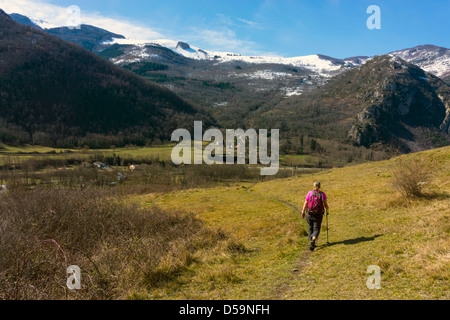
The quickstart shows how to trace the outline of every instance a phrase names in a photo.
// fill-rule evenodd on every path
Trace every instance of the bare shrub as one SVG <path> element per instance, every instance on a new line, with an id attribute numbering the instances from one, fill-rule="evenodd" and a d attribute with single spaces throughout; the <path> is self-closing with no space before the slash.
<path id="1" fill-rule="evenodd" d="M 87 188 L 83 190 L 52 189 L 36 189 L 29 191 L 9 192 L 0 196 L 0 299 L 118 299 L 125 298 L 134 291 L 164 285 L 182 275 L 186 268 L 195 261 L 195 255 L 202 251 L 208 252 L 222 243 L 225 251 L 226 246 L 222 231 L 206 227 L 191 214 L 179 212 L 167 212 L 155 207 L 142 208 L 116 197 L 112 190 L 104 190 L 97 188 Z M 69 265 L 78 265 L 82 273 L 82 290 L 69 291 L 66 285 L 67 277 L 66 270 Z"/>
<path id="2" fill-rule="evenodd" d="M 423 159 L 417 159 L 415 158 L 411 160 L 399 160 L 399 161 L 393 170 L 393 177 L 392 184 L 401 194 L 407 198 L 415 198 L 423 196 L 423 187 L 428 183 L 431 176 L 431 165 Z"/>

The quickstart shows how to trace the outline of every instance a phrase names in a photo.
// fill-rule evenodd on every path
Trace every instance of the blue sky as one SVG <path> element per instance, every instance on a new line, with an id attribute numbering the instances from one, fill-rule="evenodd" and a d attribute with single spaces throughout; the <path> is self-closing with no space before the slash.
<path id="1" fill-rule="evenodd" d="M 94 24 L 133 38 L 162 38 L 185 41 L 195 46 L 209 50 L 237 52 L 243 54 L 276 55 L 289 57 L 321 53 L 338 58 L 362 55 L 376 55 L 423 44 L 432 44 L 450 48 L 450 0 L 417 1 L 391 0 L 234 0 L 223 1 L 213 0 L 101 0 L 0 0 L 0 7 L 8 13 L 17 12 L 56 22 L 56 8 L 64 9 L 71 5 L 79 5 L 82 15 L 82 23 Z M 381 30 L 369 30 L 365 24 L 370 15 L 365 12 L 369 5 L 378 5 L 381 10 Z"/>

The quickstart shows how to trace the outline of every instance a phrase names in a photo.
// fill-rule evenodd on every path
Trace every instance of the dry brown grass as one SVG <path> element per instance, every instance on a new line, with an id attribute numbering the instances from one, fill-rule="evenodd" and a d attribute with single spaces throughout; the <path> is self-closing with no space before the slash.
<path id="1" fill-rule="evenodd" d="M 407 198 L 415 198 L 423 196 L 422 190 L 425 185 L 428 184 L 432 173 L 432 165 L 425 160 L 421 159 L 414 158 L 412 159 L 399 159 L 398 163 L 393 169 L 393 182 L 392 180 L 393 187 L 397 189 L 401 194 Z"/>
<path id="2" fill-rule="evenodd" d="M 173 283 L 192 264 L 196 261 L 195 255 L 200 251 L 213 249 L 221 244 L 226 251 L 226 236 L 219 230 L 205 227 L 202 222 L 192 215 L 179 212 L 169 212 L 153 207 L 143 209 L 113 197 L 111 191 L 90 188 L 83 190 L 50 190 L 40 189 L 29 191 L 15 191 L 0 197 L 0 299 L 117 299 L 126 298 L 130 292 L 138 291 L 144 288 L 148 290 Z M 66 270 L 69 265 L 78 265 L 81 269 L 81 278 L 82 290 L 71 291 L 66 288 L 67 275 Z"/>

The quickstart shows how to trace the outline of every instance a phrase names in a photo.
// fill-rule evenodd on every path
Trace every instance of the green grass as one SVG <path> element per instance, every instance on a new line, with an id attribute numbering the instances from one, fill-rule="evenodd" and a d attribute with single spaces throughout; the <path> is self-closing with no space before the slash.
<path id="1" fill-rule="evenodd" d="M 29 158 L 41 159 L 45 158 L 66 160 L 67 159 L 75 159 L 81 161 L 89 160 L 96 156 L 113 156 L 113 154 L 122 158 L 130 159 L 131 161 L 142 162 L 145 160 L 159 160 L 170 161 L 172 150 L 176 143 L 170 143 L 163 145 L 151 147 L 139 147 L 135 146 L 106 149 L 93 149 L 77 148 L 73 149 L 56 148 L 33 145 L 26 145 L 17 147 L 5 145 L 0 143 L 0 166 L 4 161 L 5 157 L 16 157 L 13 162 Z M 368 160 L 363 160 L 364 156 L 361 153 L 358 158 L 350 155 L 356 150 L 341 151 L 343 150 L 325 154 L 320 154 L 316 153 L 306 154 L 280 154 L 280 166 L 285 167 L 310 168 L 319 168 L 342 167 L 347 165 L 368 162 Z M 210 144 L 207 142 L 203 142 L 203 148 Z M 194 156 L 194 151 L 192 148 L 192 160 Z M 321 144 L 326 144 L 324 141 L 320 140 Z M 332 148 L 327 145 L 327 149 Z M 353 158 L 349 161 L 349 157 Z"/>
<path id="2" fill-rule="evenodd" d="M 18 147 L 6 145 L 0 143 L 0 153 L 5 154 L 29 153 L 42 153 L 57 152 L 57 153 L 66 151 L 70 150 L 71 151 L 76 151 L 76 149 L 69 149 L 55 148 L 42 146 L 32 145 L 27 145 Z"/>
<path id="3" fill-rule="evenodd" d="M 196 213 L 197 217 L 204 221 L 209 225 L 219 227 L 232 237 L 236 244 L 243 244 L 244 248 L 232 246 L 227 254 L 218 256 L 210 255 L 197 257 L 199 262 L 192 267 L 192 274 L 181 280 L 187 283 L 182 285 L 178 290 L 171 292 L 159 292 L 158 297 L 181 299 L 187 294 L 190 299 L 253 299 L 256 293 L 261 296 L 270 297 L 273 293 L 273 280 L 286 272 L 286 262 L 294 260 L 306 242 L 297 236 L 302 229 L 291 208 L 277 201 L 266 199 L 246 191 L 250 185 L 237 184 L 232 187 L 220 187 L 209 189 L 197 189 L 161 195 L 151 195 L 140 197 L 140 201 L 146 206 L 157 205 L 163 208 L 169 208 L 183 210 Z"/>
<path id="4" fill-rule="evenodd" d="M 109 149 L 64 149 L 30 145 L 15 147 L 4 145 L 0 145 L 0 165 L 5 158 L 14 158 L 18 160 L 25 158 L 34 158 L 39 160 L 44 158 L 63 159 L 74 158 L 72 159 L 86 160 L 95 155 L 107 155 L 111 156 L 115 154 L 121 157 L 125 157 L 139 161 L 145 159 L 170 160 L 173 145 L 169 145 L 154 147 L 128 147 Z"/>
<path id="5" fill-rule="evenodd" d="M 133 193 L 131 186 L 111 190 L 119 202 L 126 196 L 125 203 L 137 201 L 143 207 L 159 206 L 166 212 L 191 212 L 210 230 L 214 230 L 219 245 L 206 246 L 207 238 L 186 248 L 176 241 L 170 244 L 182 255 L 170 254 L 159 262 L 154 273 L 145 274 L 147 285 L 135 282 L 144 275 L 138 272 L 122 281 L 135 284 L 121 286 L 115 294 L 119 298 L 140 299 L 448 299 L 450 236 L 449 218 L 450 180 L 450 147 L 407 155 L 389 160 L 311 172 L 302 169 L 302 175 L 259 183 L 229 181 L 219 184 L 201 184 L 209 187 L 188 189 L 166 192 L 162 189 Z M 323 227 L 317 250 L 313 254 L 307 249 L 306 222 L 301 219 L 299 211 L 314 180 L 320 180 L 331 207 L 329 236 L 330 244 L 325 244 L 326 231 Z M 28 146 L 19 149 L 7 147 L 0 156 L 0 161 L 12 157 L 88 157 L 101 152 L 133 157 L 170 157 L 172 145 L 151 148 L 119 148 L 112 150 L 77 150 L 72 153 L 60 153 L 44 147 Z M 419 159 L 432 166 L 432 179 L 424 188 L 424 197 L 403 199 L 392 185 L 394 169 L 404 160 Z M 369 290 L 365 284 L 369 276 L 366 272 L 369 265 L 378 265 L 381 269 L 381 290 Z M 164 172 L 157 165 L 146 170 L 155 169 L 155 177 L 164 179 Z M 84 199 L 75 191 L 72 196 L 83 203 Z M 202 174 L 194 170 L 191 178 L 201 178 Z M 145 178 L 143 171 L 135 170 L 134 175 Z M 200 171 L 217 170 L 207 166 Z M 132 191 L 121 194 L 127 187 Z M 302 161 L 308 157 L 298 156 Z"/>
<path id="6" fill-rule="evenodd" d="M 385 161 L 328 170 L 286 179 L 280 179 L 254 185 L 239 184 L 229 187 L 190 190 L 160 195 L 149 195 L 138 198 L 145 205 L 156 204 L 166 209 L 181 209 L 194 213 L 208 225 L 223 228 L 238 242 L 246 247 L 248 251 L 226 255 L 198 257 L 198 262 L 190 267 L 191 273 L 187 275 L 179 286 L 168 291 L 162 288 L 159 292 L 148 292 L 148 298 L 182 299 L 188 297 L 194 299 L 442 299 L 448 299 L 450 236 L 449 220 L 450 178 L 450 147 L 403 156 L 401 159 L 422 158 L 434 166 L 432 182 L 425 188 L 425 197 L 417 199 L 403 199 L 391 185 L 393 169 L 400 158 Z M 308 253 L 305 232 L 306 225 L 292 205 L 301 209 L 307 191 L 311 189 L 313 181 L 319 179 L 322 183 L 323 189 L 328 195 L 331 212 L 329 219 L 330 244 L 326 245 L 324 223 L 318 249 L 312 254 Z M 369 290 L 365 284 L 369 276 L 366 272 L 369 265 L 378 265 L 381 269 L 381 290 Z"/>

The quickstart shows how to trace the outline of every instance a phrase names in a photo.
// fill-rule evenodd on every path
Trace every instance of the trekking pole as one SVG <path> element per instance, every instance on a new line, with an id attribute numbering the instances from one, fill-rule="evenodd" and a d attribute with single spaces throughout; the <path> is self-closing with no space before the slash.
<path id="1" fill-rule="evenodd" d="M 329 230 L 328 223 L 328 212 L 327 210 L 326 217 L 326 222 L 327 236 L 327 244 L 329 244 L 328 231 Z"/>

